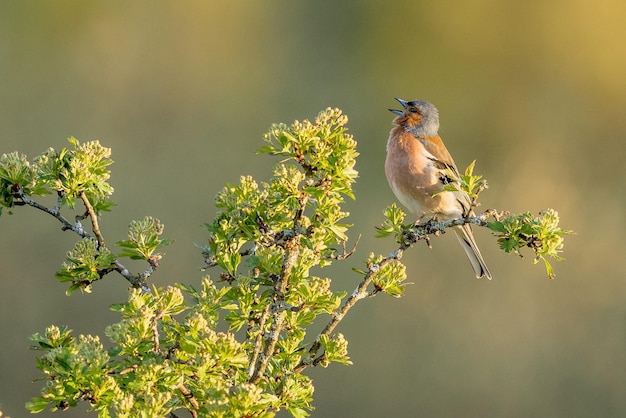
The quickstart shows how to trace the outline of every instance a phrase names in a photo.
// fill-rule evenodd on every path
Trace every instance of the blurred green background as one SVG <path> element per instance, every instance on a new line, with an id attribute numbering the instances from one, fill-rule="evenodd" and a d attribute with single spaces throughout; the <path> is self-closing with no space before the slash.
<path id="1" fill-rule="evenodd" d="M 237 182 L 242 173 L 264 180 L 277 160 L 254 153 L 270 123 L 312 118 L 327 106 L 343 108 L 360 152 L 356 201 L 348 202 L 353 239 L 363 234 L 357 254 L 342 266 L 319 272 L 335 278 L 336 289 L 353 289 L 359 278 L 348 267 L 359 266 L 370 251 L 386 254 L 395 247 L 391 241 L 372 238 L 386 206 L 395 201 L 383 174 L 384 151 L 396 98 L 430 100 L 441 110 L 441 135 L 461 168 L 477 158 L 477 171 L 488 178 L 491 188 L 481 195 L 483 207 L 535 212 L 551 206 L 559 211 L 563 226 L 579 233 L 566 239 L 565 262 L 556 264 L 557 280 L 547 280 L 543 266 L 499 252 L 494 238 L 484 229 L 475 234 L 495 279 L 476 281 L 456 240 L 450 233 L 434 241 L 432 251 L 421 244 L 404 255 L 411 285 L 401 300 L 382 296 L 361 302 L 339 328 L 349 342 L 353 366 L 311 370 L 316 389 L 313 416 L 554 417 L 626 417 L 626 278 L 624 232 L 626 137 L 626 2 L 609 0 L 590 5 L 587 1 L 511 2 L 506 0 L 377 2 L 291 1 L 241 2 L 94 1 L 1 1 L 0 6 L 0 153 L 18 150 L 32 157 L 50 147 L 69 146 L 64 138 L 97 139 L 113 150 L 112 183 L 118 206 L 101 220 L 109 244 L 124 238 L 129 221 L 149 214 L 164 221 L 166 237 L 175 239 L 153 280 L 158 286 L 175 282 L 200 283 L 202 259 L 194 244 L 203 244 L 207 236 L 201 225 L 214 216 L 213 197 L 226 182 Z M 65 288 L 52 277 L 76 239 L 52 219 L 27 208 L 17 208 L 14 215 L 0 217 L 0 336 L 0 406 L 11 418 L 26 416 L 23 405 L 41 386 L 27 337 L 51 324 L 67 324 L 78 333 L 102 334 L 105 326 L 119 319 L 107 306 L 126 299 L 127 282 L 113 275 L 94 286 L 94 293 L 64 297 Z M 84 406 L 63 414 L 64 418 L 84 416 Z"/>

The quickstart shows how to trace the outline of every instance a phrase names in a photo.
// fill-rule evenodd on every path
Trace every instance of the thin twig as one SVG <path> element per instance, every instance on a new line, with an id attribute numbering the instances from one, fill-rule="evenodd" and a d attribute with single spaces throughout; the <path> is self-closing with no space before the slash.
<path id="1" fill-rule="evenodd" d="M 138 279 L 144 282 L 154 273 L 159 266 L 159 260 L 161 259 L 161 255 L 158 255 L 154 256 L 150 256 L 147 261 L 148 262 L 148 266 L 144 271 L 140 273 Z"/>
<path id="2" fill-rule="evenodd" d="M 257 361 L 263 346 L 263 338 L 264 334 L 265 324 L 270 315 L 270 311 L 271 305 L 267 304 L 261 316 L 258 326 L 259 329 L 255 341 L 253 354 L 251 358 L 248 373 L 251 379 L 253 375 L 254 375 Z"/>
<path id="3" fill-rule="evenodd" d="M 162 354 L 160 346 L 160 335 L 158 325 L 159 327 L 159 322 L 163 317 L 165 312 L 162 310 L 155 315 L 152 319 L 152 323 L 153 341 L 154 347 L 153 352 L 158 355 Z"/>
<path id="4" fill-rule="evenodd" d="M 182 394 L 186 400 L 190 403 L 193 409 L 188 409 L 193 418 L 196 418 L 198 415 L 199 404 L 197 400 L 192 393 L 183 383 L 179 383 L 176 387 Z"/>
<path id="5" fill-rule="evenodd" d="M 91 238 L 91 236 L 82 226 L 81 222 L 77 221 L 73 224 L 68 221 L 65 217 L 60 214 L 60 211 L 56 204 L 52 209 L 44 206 L 33 200 L 20 189 L 17 193 L 17 197 L 24 203 L 30 206 L 40 210 L 56 218 L 63 225 L 61 230 L 70 230 L 78 235 L 83 238 Z"/>
<path id="6" fill-rule="evenodd" d="M 108 375 L 125 375 L 132 372 L 136 371 L 139 366 L 136 364 L 134 364 L 130 366 L 118 372 L 119 371 L 112 371 L 108 372 Z"/>
<path id="7" fill-rule="evenodd" d="M 348 258 L 354 254 L 359 244 L 361 238 L 361 234 L 359 234 L 355 243 L 350 251 L 347 251 L 346 242 L 345 240 L 342 244 L 343 249 L 343 253 L 341 255 L 337 255 L 333 254 L 329 257 L 332 259 L 339 260 L 337 261 L 342 261 Z"/>
<path id="8" fill-rule="evenodd" d="M 86 195 L 86 194 L 83 190 L 80 195 L 80 196 L 91 219 L 92 227 L 93 232 L 98 242 L 98 247 L 105 245 L 104 240 L 99 227 L 97 216 L 94 209 Z"/>

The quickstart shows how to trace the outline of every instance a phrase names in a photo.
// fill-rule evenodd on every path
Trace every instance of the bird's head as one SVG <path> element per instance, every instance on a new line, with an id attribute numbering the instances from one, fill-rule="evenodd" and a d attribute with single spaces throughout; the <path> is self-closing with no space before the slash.
<path id="1" fill-rule="evenodd" d="M 435 106 L 428 102 L 419 100 L 407 101 L 397 98 L 396 99 L 402 106 L 404 110 L 389 109 L 393 114 L 399 115 L 394 119 L 393 123 L 403 127 L 408 131 L 417 136 L 436 136 L 439 128 L 439 120 L 438 111 Z"/>

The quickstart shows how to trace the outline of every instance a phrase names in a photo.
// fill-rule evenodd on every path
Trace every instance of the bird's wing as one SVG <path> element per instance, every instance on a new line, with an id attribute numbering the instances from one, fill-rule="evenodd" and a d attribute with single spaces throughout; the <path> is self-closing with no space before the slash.
<path id="1" fill-rule="evenodd" d="M 439 136 L 435 136 L 433 137 L 429 137 L 417 138 L 425 148 L 434 158 L 431 160 L 443 168 L 451 170 L 457 177 L 460 176 L 459 172 L 453 159 Z"/>
<path id="2" fill-rule="evenodd" d="M 458 191 L 450 192 L 455 195 L 456 199 L 461 207 L 463 212 L 467 217 L 471 212 L 471 200 L 469 195 L 460 189 L 460 174 L 452 157 L 439 136 L 431 137 L 417 138 L 424 146 L 428 152 L 433 156 L 428 158 L 433 162 L 433 164 L 439 171 L 439 178 L 442 184 L 446 185 L 450 184 L 457 187 Z"/>

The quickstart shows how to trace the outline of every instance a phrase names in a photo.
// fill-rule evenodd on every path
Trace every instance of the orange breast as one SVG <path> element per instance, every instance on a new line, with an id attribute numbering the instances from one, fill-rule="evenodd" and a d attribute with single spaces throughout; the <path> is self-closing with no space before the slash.
<path id="1" fill-rule="evenodd" d="M 409 211 L 420 215 L 435 213 L 441 202 L 441 196 L 433 198 L 433 194 L 442 189 L 436 170 L 429 158 L 430 154 L 419 140 L 399 127 L 395 127 L 391 132 L 387 147 L 387 153 L 385 165 L 385 171 L 389 184 L 397 198 Z"/>

